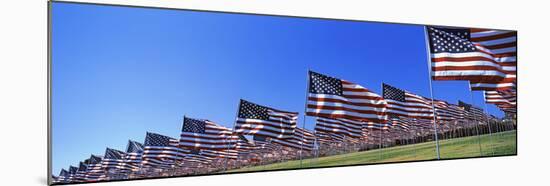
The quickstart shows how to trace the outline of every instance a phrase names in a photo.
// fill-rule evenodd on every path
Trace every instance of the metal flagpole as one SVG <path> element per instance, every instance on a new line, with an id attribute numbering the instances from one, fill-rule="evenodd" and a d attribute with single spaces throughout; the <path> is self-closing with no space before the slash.
<path id="1" fill-rule="evenodd" d="M 484 107 L 486 115 L 486 124 L 488 125 L 489 135 L 490 142 L 490 146 L 493 146 L 493 138 L 494 136 L 492 135 L 491 124 L 489 121 L 489 115 L 486 102 L 484 101 L 483 101 L 484 105 Z M 494 147 L 490 149 L 492 150 L 492 154 L 493 156 L 495 155 L 495 151 Z M 485 94 L 482 95 L 484 95 L 484 99 L 485 101 Z"/>
<path id="2" fill-rule="evenodd" d="M 429 49 L 427 28 L 428 27 L 424 26 L 425 40 L 426 50 L 427 56 L 426 54 L 428 65 L 428 76 L 429 80 L 430 92 L 431 101 L 433 112 L 433 124 L 435 141 L 436 147 L 437 158 L 439 161 L 440 157 L 440 152 L 438 136 L 438 132 L 436 118 L 435 106 L 434 104 L 433 91 L 431 69 L 430 53 Z"/>
<path id="3" fill-rule="evenodd" d="M 501 123 L 497 123 L 496 127 L 497 131 L 497 135 L 500 136 L 501 136 L 501 132 L 502 132 L 500 129 Z"/>
<path id="4" fill-rule="evenodd" d="M 416 129 L 413 129 L 411 132 L 414 134 L 412 136 L 413 140 L 412 142 L 414 146 L 415 145 L 417 144 L 417 140 L 416 133 L 417 135 Z M 414 157 L 416 161 L 417 155 L 417 151 L 416 147 L 413 147 L 414 151 Z M 416 128 L 416 126 L 413 127 Z"/>
<path id="5" fill-rule="evenodd" d="M 383 127 L 380 127 L 379 130 L 380 130 L 379 133 L 379 160 L 381 163 L 382 159 L 382 145 L 383 141 L 381 140 L 383 140 L 382 133 Z M 382 92 L 384 91 L 384 87 L 382 82 L 381 87 Z M 390 116 L 386 115 L 386 119 L 389 119 L 389 117 Z M 377 124 L 373 123 L 374 126 L 377 126 L 375 125 Z"/>
<path id="6" fill-rule="evenodd" d="M 307 114 L 307 108 L 308 98 L 310 78 L 309 76 L 311 75 L 309 73 L 310 71 L 308 67 L 307 72 L 306 85 L 305 100 L 304 115 L 303 120 L 303 124 L 302 124 L 304 131 L 305 129 L 306 120 Z M 302 138 L 302 141 L 300 144 L 300 168 L 302 168 L 303 162 L 303 155 L 302 157 L 303 149 L 303 144 L 304 140 Z M 303 138 L 304 136 L 301 137 Z"/>
<path id="7" fill-rule="evenodd" d="M 479 134 L 479 124 L 476 117 L 474 116 L 476 115 L 471 114 L 475 123 L 475 126 L 476 134 L 478 138 L 478 143 L 480 152 L 480 156 L 483 156 L 482 148 L 481 143 L 481 136 Z M 471 102 L 471 107 L 475 106 L 474 105 L 474 97 L 473 92 L 470 87 Z M 469 109 L 472 110 L 472 108 Z"/>
<path id="8" fill-rule="evenodd" d="M 379 161 L 382 161 L 382 130 L 380 127 L 379 131 L 380 129 L 379 136 Z"/>
<path id="9" fill-rule="evenodd" d="M 350 149 L 349 148 L 348 138 L 347 135 L 344 134 L 343 137 L 344 153 L 349 153 Z"/>
<path id="10" fill-rule="evenodd" d="M 379 128 L 380 132 L 379 133 L 380 137 L 379 135 L 379 158 L 381 162 L 382 160 L 382 151 L 383 139 L 382 132 L 384 124 L 383 123 L 382 127 Z M 384 88 L 383 84 L 381 84 L 381 85 L 381 89 L 383 92 Z M 389 116 L 387 115 L 386 114 L 386 119 L 389 120 Z M 388 122 L 387 120 L 386 122 Z M 374 125 L 376 125 L 375 123 Z"/>
<path id="11" fill-rule="evenodd" d="M 232 131 L 232 135 L 234 134 L 237 135 L 237 138 L 240 138 L 236 132 L 236 121 L 239 116 L 240 107 L 240 103 L 242 99 L 243 98 L 240 98 L 238 104 L 238 108 L 236 114 L 235 120 L 233 124 Z M 228 147 L 227 148 L 228 152 L 226 153 L 230 153 L 230 149 L 231 145 L 232 136 L 231 136 L 229 136 L 229 142 L 227 143 Z M 236 150 L 237 140 L 235 143 L 235 150 L 237 153 L 237 160 L 234 161 L 236 162 L 239 158 L 239 157 L 237 149 Z M 229 161 L 230 158 L 226 158 L 227 160 L 225 161 Z M 227 141 L 227 138 L 226 139 Z"/>

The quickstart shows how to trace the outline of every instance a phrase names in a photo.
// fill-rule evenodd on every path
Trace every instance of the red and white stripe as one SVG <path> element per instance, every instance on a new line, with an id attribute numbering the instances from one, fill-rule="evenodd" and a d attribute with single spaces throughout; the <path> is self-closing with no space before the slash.
<path id="1" fill-rule="evenodd" d="M 515 91 L 485 91 L 485 99 L 486 103 L 488 103 L 498 105 L 507 105 L 514 106 L 516 105 L 517 95 Z"/>
<path id="2" fill-rule="evenodd" d="M 343 141 L 344 140 L 344 136 L 340 134 L 336 133 L 329 133 L 321 131 L 315 131 L 315 136 L 316 136 L 319 143 L 322 144 L 339 143 Z"/>
<path id="3" fill-rule="evenodd" d="M 515 90 L 506 90 L 502 91 L 485 91 L 485 102 L 488 103 L 496 105 L 498 108 L 505 112 L 509 112 L 513 113 L 517 112 L 517 94 Z"/>
<path id="4" fill-rule="evenodd" d="M 239 155 L 246 155 L 248 154 L 257 152 L 257 150 L 261 149 L 261 146 L 259 146 L 255 144 L 248 141 L 242 140 L 240 140 L 237 142 L 236 149 L 237 150 Z"/>
<path id="5" fill-rule="evenodd" d="M 310 151 L 313 150 L 315 140 L 315 136 L 313 132 L 306 130 L 307 129 L 296 128 L 291 138 L 273 138 L 271 142 L 279 144 L 283 146 Z"/>
<path id="6" fill-rule="evenodd" d="M 321 118 L 317 118 L 315 129 L 316 132 L 319 131 L 327 133 L 332 133 L 344 135 L 354 138 L 360 138 L 361 136 L 362 122 L 353 120 L 345 119 L 337 119 Z"/>
<path id="7" fill-rule="evenodd" d="M 390 120 L 392 128 L 400 129 L 405 130 L 409 130 L 411 126 L 411 124 L 410 124 L 412 120 L 411 118 L 403 117 L 391 117 Z"/>
<path id="8" fill-rule="evenodd" d="M 124 158 L 124 165 L 123 163 L 124 169 L 132 171 L 138 171 L 140 164 L 141 164 L 142 154 L 141 152 L 131 152 L 126 154 Z"/>
<path id="9" fill-rule="evenodd" d="M 181 132 L 180 139 L 179 143 L 180 147 L 190 148 L 205 149 L 218 150 L 222 150 L 234 147 L 238 139 L 238 136 L 234 134 L 232 130 L 226 127 L 221 126 L 211 121 L 205 120 L 205 128 L 204 133 Z"/>
<path id="10" fill-rule="evenodd" d="M 215 159 L 201 154 L 187 154 L 182 160 L 184 166 L 186 166 L 190 164 L 193 165 L 197 163 L 200 164 L 208 164 L 210 163 Z"/>
<path id="11" fill-rule="evenodd" d="M 237 159 L 238 157 L 238 151 L 235 149 L 229 149 L 225 150 L 201 150 L 201 155 L 212 158 L 222 158 L 233 159 Z"/>
<path id="12" fill-rule="evenodd" d="M 434 100 L 434 104 L 436 112 L 437 119 L 439 123 L 443 122 L 447 122 L 456 120 L 463 119 L 463 112 L 465 112 L 456 105 L 447 103 L 446 101 L 436 100 Z"/>
<path id="13" fill-rule="evenodd" d="M 342 80 L 341 81 L 343 88 L 342 96 L 337 95 L 308 93 L 307 111 L 307 115 L 328 118 L 344 118 L 348 119 L 381 123 L 385 122 L 388 119 L 385 112 L 386 108 L 386 101 L 379 95 L 357 84 Z"/>
<path id="14" fill-rule="evenodd" d="M 446 52 L 435 52 L 431 53 L 432 77 L 435 80 L 463 80 L 478 81 L 483 79 L 490 80 L 500 80 L 506 76 L 507 70 L 502 67 L 501 63 L 515 62 L 515 56 L 504 56 L 495 54 L 491 49 L 479 44 L 473 43 L 476 48 L 476 51 L 456 53 Z M 457 37 L 444 31 L 429 27 L 428 29 L 432 29 L 434 33 L 431 34 L 438 34 L 453 37 Z M 457 42 L 469 42 L 467 41 L 454 41 Z"/>
<path id="15" fill-rule="evenodd" d="M 421 96 L 407 92 L 405 90 L 405 102 L 403 102 L 391 99 L 387 99 L 387 113 L 393 115 L 405 117 L 415 118 L 428 119 L 433 118 L 433 111 L 431 101 Z"/>
<path id="16" fill-rule="evenodd" d="M 144 150 L 142 155 L 142 159 L 141 163 L 143 167 L 152 167 L 165 168 L 170 167 L 175 164 L 175 162 L 180 160 L 185 157 L 189 150 L 180 148 L 179 145 L 179 140 L 175 139 L 170 139 L 170 146 L 144 146 Z"/>
<path id="17" fill-rule="evenodd" d="M 514 31 L 506 31 L 483 29 L 471 29 L 470 40 L 480 46 L 486 49 L 496 60 L 505 74 L 504 79 L 497 81 L 471 81 L 470 86 L 472 90 L 501 90 L 512 89 L 516 87 L 517 57 L 517 33 Z"/>
<path id="18" fill-rule="evenodd" d="M 269 107 L 268 114 L 269 116 L 268 120 L 257 119 L 243 118 L 237 118 L 235 129 L 235 132 L 239 134 L 250 135 L 254 135 L 265 136 L 275 138 L 287 138 L 291 136 L 296 126 L 297 121 L 298 117 L 298 113 L 294 112 L 290 112 L 273 109 Z"/>
<path id="19" fill-rule="evenodd" d="M 258 151 L 261 152 L 270 152 L 275 151 L 280 149 L 281 147 L 280 145 L 269 142 L 263 141 L 254 141 L 254 144 L 259 147 Z"/>

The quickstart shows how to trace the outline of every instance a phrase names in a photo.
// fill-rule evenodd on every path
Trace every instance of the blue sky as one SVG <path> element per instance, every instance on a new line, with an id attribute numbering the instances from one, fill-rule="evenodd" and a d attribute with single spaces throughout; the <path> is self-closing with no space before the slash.
<path id="1" fill-rule="evenodd" d="M 429 97 L 429 81 L 423 27 L 416 25 L 408 25 L 249 15 L 121 7 L 58 3 L 53 3 L 52 25 L 53 95 L 53 170 L 56 175 L 61 168 L 65 168 L 87 158 L 92 154 L 103 155 L 106 146 L 124 151 L 128 139 L 143 141 L 146 131 L 156 132 L 174 137 L 179 137 L 183 116 L 208 119 L 232 128 L 240 98 L 279 109 L 303 113 L 306 89 L 306 77 L 308 69 L 357 83 L 381 94 L 382 82 L 425 96 Z M 467 82 L 453 81 L 441 81 L 433 83 L 435 98 L 455 103 L 459 100 L 472 102 Z M 474 104 L 483 107 L 483 96 L 478 91 L 474 96 Z M 496 107 L 487 105 L 491 114 L 502 116 Z M 306 129 L 313 129 L 313 119 L 306 119 Z"/>

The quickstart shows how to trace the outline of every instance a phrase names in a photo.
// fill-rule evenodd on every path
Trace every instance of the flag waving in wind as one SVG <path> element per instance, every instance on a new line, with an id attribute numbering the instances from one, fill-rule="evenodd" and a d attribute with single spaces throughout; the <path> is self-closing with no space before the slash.
<path id="1" fill-rule="evenodd" d="M 307 108 L 307 115 L 328 118 L 342 118 L 361 121 L 368 121 L 378 123 L 383 123 L 387 121 L 386 111 L 386 101 L 379 95 L 357 84 L 324 75 L 311 71 L 309 73 L 309 82 Z"/>
<path id="2" fill-rule="evenodd" d="M 241 99 L 237 118 L 235 128 L 236 133 L 244 135 L 260 135 L 275 138 L 287 138 L 292 137 L 297 122 L 298 114 L 297 112 L 284 111 L 260 105 Z"/>
<path id="3" fill-rule="evenodd" d="M 383 84 L 383 96 L 386 100 L 388 105 L 387 113 L 391 115 L 414 118 L 425 119 L 433 119 L 433 111 L 431 101 L 419 95 L 414 94 L 394 87 L 387 84 Z"/>
<path id="4" fill-rule="evenodd" d="M 144 149 L 142 159 L 142 165 L 148 167 L 165 168 L 170 167 L 175 164 L 175 162 L 183 158 L 188 151 L 178 147 L 179 143 L 179 140 L 163 135 L 147 132 L 144 145 Z"/>
<path id="5" fill-rule="evenodd" d="M 79 166 L 76 172 L 75 177 L 75 181 L 85 181 L 86 172 L 87 168 L 87 164 L 83 162 L 81 162 L 80 161 Z"/>
<path id="6" fill-rule="evenodd" d="M 480 122 L 485 120 L 486 118 L 485 114 L 483 113 L 483 109 L 476 107 L 472 105 L 459 100 L 458 106 L 464 109 L 465 113 L 465 118 L 473 121 Z"/>
<path id="7" fill-rule="evenodd" d="M 101 180 L 102 176 L 104 175 L 104 171 L 102 167 L 101 160 L 102 162 L 102 157 L 94 155 L 90 155 L 92 156 L 90 158 L 85 161 L 87 161 L 87 165 L 86 178 L 85 176 L 86 181 L 97 181 Z"/>
<path id="8" fill-rule="evenodd" d="M 122 169 L 123 168 L 122 166 L 124 162 L 124 159 L 125 153 L 116 149 L 106 148 L 106 150 L 102 161 L 102 165 L 104 169 L 108 170 L 110 169 L 115 170 L 117 171 Z"/>
<path id="9" fill-rule="evenodd" d="M 69 175 L 68 180 L 71 181 L 75 181 L 76 179 L 76 173 L 78 169 L 77 167 L 71 166 L 69 168 Z"/>
<path id="10" fill-rule="evenodd" d="M 68 181 L 69 173 L 67 170 L 63 169 L 62 168 L 57 178 L 57 181 L 60 182 L 66 182 Z"/>
<path id="11" fill-rule="evenodd" d="M 126 152 L 124 159 L 124 163 L 125 169 L 127 169 L 133 171 L 137 171 L 141 163 L 143 151 L 143 144 L 140 143 L 135 141 L 129 140 L 127 145 Z"/>
<path id="12" fill-rule="evenodd" d="M 286 138 L 280 139 L 276 138 L 272 139 L 272 142 L 280 145 L 297 149 L 311 151 L 314 147 L 315 137 L 314 133 L 308 130 L 300 128 L 296 128 L 291 138 Z"/>
<path id="13" fill-rule="evenodd" d="M 331 134 L 331 133 L 343 135 L 354 138 L 360 138 L 361 136 L 363 124 L 362 122 L 353 120 L 345 119 L 332 119 L 319 117 L 316 122 L 315 131 L 319 131 L 319 132 Z"/>
<path id="14" fill-rule="evenodd" d="M 510 112 L 514 113 L 517 112 L 517 108 L 516 104 L 517 94 L 515 90 L 506 90 L 502 91 L 485 91 L 484 96 L 486 104 L 487 103 L 493 104 L 495 105 L 503 111 L 506 112 Z"/>
<path id="15" fill-rule="evenodd" d="M 195 119 L 187 117 L 184 117 L 181 136 L 179 143 L 181 147 L 190 148 L 204 149 L 219 150 L 224 150 L 232 148 L 235 148 L 236 143 L 239 138 L 234 134 L 232 130 L 226 127 L 221 126 L 215 123 L 208 120 Z"/>
<path id="16" fill-rule="evenodd" d="M 493 55 L 500 59 L 500 64 L 506 74 L 502 80 L 498 81 L 486 81 L 482 80 L 469 82 L 472 90 L 502 90 L 515 89 L 517 80 L 516 81 L 517 61 L 517 32 L 513 31 L 507 31 L 483 29 L 470 29 L 471 34 L 470 35 L 471 41 L 488 49 L 492 52 Z"/>
<path id="17" fill-rule="evenodd" d="M 456 28 L 427 27 L 428 40 L 430 51 L 432 78 L 435 80 L 469 80 L 471 89 L 474 90 L 496 90 L 507 89 L 515 87 L 516 77 L 516 31 L 505 31 L 478 29 Z"/>

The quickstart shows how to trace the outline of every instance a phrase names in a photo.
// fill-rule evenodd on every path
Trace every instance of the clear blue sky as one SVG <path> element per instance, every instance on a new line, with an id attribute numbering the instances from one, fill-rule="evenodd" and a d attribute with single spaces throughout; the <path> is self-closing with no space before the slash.
<path id="1" fill-rule="evenodd" d="M 415 25 L 407 25 L 246 15 L 122 7 L 53 3 L 53 168 L 54 174 L 89 157 L 91 153 L 102 155 L 106 146 L 125 151 L 128 138 L 143 142 L 146 130 L 175 137 L 179 136 L 183 115 L 211 120 L 228 127 L 232 127 L 240 98 L 281 109 L 303 113 L 306 89 L 306 77 L 308 69 L 354 82 L 380 93 L 382 82 L 428 97 L 429 87 L 423 27 Z M 456 103 L 458 99 L 471 102 L 467 82 L 434 81 L 434 97 Z M 482 106 L 483 98 L 481 93 L 475 93 L 475 105 Z M 494 106 L 488 105 L 489 112 L 498 116 L 503 116 Z M 306 129 L 313 129 L 313 118 L 307 118 Z"/>

